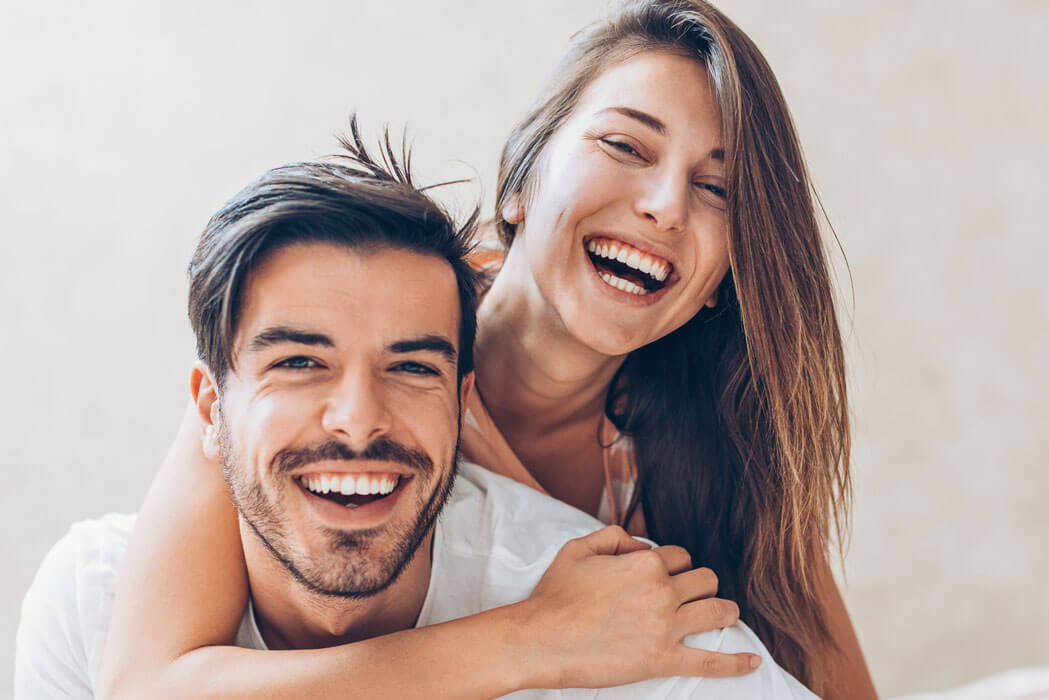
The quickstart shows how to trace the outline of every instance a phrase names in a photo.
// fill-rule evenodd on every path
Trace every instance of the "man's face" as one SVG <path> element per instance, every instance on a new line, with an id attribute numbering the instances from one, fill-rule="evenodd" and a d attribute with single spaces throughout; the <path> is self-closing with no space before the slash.
<path id="1" fill-rule="evenodd" d="M 452 483 L 458 438 L 460 401 L 457 368 L 459 311 L 456 281 L 452 268 L 440 258 L 389 248 L 356 251 L 328 243 L 295 244 L 274 252 L 256 268 L 246 282 L 234 348 L 235 368 L 227 374 L 207 443 L 221 455 L 238 510 L 265 545 L 300 582 L 316 592 L 355 597 L 379 593 L 396 579 L 430 530 Z"/>

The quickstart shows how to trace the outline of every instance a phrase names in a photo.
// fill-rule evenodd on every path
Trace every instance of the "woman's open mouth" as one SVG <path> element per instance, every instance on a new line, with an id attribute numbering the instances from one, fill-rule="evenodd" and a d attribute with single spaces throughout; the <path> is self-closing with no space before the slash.
<path id="1" fill-rule="evenodd" d="M 621 291 L 639 296 L 645 296 L 659 291 L 666 286 L 673 270 L 673 266 L 669 261 L 640 250 L 623 242 L 601 237 L 594 237 L 585 242 L 586 250 L 591 262 L 604 282 Z"/>
<path id="2" fill-rule="evenodd" d="M 295 478 L 300 486 L 314 496 L 333 502 L 351 509 L 383 499 L 391 495 L 401 484 L 410 478 L 403 475 L 387 473 L 363 473 L 355 474 L 333 473 L 306 474 Z"/>

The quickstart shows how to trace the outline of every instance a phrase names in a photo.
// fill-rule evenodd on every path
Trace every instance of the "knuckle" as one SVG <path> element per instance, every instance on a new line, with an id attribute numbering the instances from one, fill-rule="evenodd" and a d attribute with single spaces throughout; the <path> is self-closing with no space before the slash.
<path id="1" fill-rule="evenodd" d="M 666 569 L 661 556 L 655 550 L 643 550 L 635 553 L 640 570 L 646 573 L 665 573 Z"/>
<path id="2" fill-rule="evenodd" d="M 716 676 L 722 672 L 722 665 L 720 657 L 713 654 L 707 654 L 709 655 L 704 655 L 699 664 L 701 675 L 709 677 Z"/>
<path id="3" fill-rule="evenodd" d="M 674 545 L 667 546 L 667 550 L 683 560 L 688 562 L 688 568 L 691 568 L 692 564 L 692 558 L 688 551 L 682 547 Z"/>
<path id="4" fill-rule="evenodd" d="M 703 567 L 697 570 L 702 573 L 707 585 L 711 587 L 716 592 L 719 582 L 716 574 L 711 568 Z"/>
<path id="5" fill-rule="evenodd" d="M 717 599 L 719 600 L 723 609 L 722 613 L 726 626 L 736 623 L 739 619 L 739 608 L 737 603 L 731 600 Z"/>

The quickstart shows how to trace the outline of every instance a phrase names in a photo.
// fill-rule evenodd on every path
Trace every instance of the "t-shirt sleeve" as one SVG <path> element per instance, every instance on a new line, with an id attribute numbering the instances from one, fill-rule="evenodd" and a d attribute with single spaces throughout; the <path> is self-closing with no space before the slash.
<path id="1" fill-rule="evenodd" d="M 34 700 L 38 698 L 92 698 L 103 646 L 105 631 L 117 579 L 119 563 L 130 527 L 130 518 L 112 515 L 100 520 L 76 524 L 46 555 L 24 599 L 15 644 L 15 700 Z"/>

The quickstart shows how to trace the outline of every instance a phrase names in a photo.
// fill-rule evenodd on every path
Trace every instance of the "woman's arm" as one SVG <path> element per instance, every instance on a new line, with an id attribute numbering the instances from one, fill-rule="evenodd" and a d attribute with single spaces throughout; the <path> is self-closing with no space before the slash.
<path id="1" fill-rule="evenodd" d="M 246 604 L 247 582 L 237 520 L 220 467 L 203 456 L 195 407 L 190 407 L 176 440 L 143 505 L 123 566 L 106 642 L 98 690 L 98 698 L 289 697 L 489 698 L 527 687 L 604 686 L 670 675 L 728 676 L 750 672 L 753 654 L 728 655 L 686 648 L 680 641 L 685 635 L 735 623 L 739 612 L 731 602 L 713 599 L 709 572 L 691 570 L 686 552 L 673 546 L 649 550 L 618 528 L 607 528 L 566 544 L 529 600 L 458 620 L 327 649 L 303 651 L 257 651 L 224 646 L 232 643 Z"/>
<path id="2" fill-rule="evenodd" d="M 830 633 L 841 651 L 840 661 L 831 668 L 831 674 L 824 700 L 877 700 L 878 697 L 855 631 L 842 597 L 834 578 L 829 561 L 823 557 L 819 567 L 819 576 L 820 596 L 827 614 L 827 620 Z"/>

